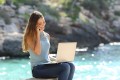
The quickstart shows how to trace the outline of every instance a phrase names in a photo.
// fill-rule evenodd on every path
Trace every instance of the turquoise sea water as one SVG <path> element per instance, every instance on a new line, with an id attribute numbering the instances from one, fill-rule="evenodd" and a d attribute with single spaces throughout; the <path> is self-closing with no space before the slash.
<path id="1" fill-rule="evenodd" d="M 81 52 L 77 52 L 75 59 L 73 63 L 75 64 L 76 69 L 75 73 L 74 78 L 73 80 L 120 80 L 120 62 L 120 45 L 116 44 L 118 45 L 108 44 L 110 45 L 102 45 L 94 50 L 93 51 Z M 3 57 L 1 57 L 0 60 L 0 80 L 22 80 L 27 78 L 31 78 L 32 77 L 31 72 L 30 64 L 29 59 L 25 58 L 10 59 L 6 59 Z"/>

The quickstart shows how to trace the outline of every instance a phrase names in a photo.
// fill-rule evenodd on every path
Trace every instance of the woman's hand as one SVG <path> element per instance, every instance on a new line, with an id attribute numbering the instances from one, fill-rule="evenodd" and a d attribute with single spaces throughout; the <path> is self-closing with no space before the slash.
<path id="1" fill-rule="evenodd" d="M 49 57 L 51 61 L 56 61 L 56 55 L 54 58 L 54 55 L 50 54 L 49 53 Z"/>

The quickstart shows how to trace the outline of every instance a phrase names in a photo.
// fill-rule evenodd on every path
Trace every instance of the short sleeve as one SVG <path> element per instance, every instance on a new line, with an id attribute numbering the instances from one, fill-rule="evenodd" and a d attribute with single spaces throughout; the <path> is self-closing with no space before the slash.
<path id="1" fill-rule="evenodd" d="M 46 31 L 45 33 L 47 38 L 50 40 L 50 36 Z"/>

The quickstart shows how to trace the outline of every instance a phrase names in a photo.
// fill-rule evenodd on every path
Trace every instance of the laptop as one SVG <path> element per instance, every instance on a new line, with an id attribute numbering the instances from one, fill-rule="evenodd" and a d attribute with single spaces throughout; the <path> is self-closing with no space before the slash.
<path id="1" fill-rule="evenodd" d="M 58 44 L 58 47 L 56 56 L 56 60 L 55 60 L 50 63 L 54 63 L 67 62 L 72 62 L 74 60 L 76 48 L 77 42 L 62 42 Z"/>

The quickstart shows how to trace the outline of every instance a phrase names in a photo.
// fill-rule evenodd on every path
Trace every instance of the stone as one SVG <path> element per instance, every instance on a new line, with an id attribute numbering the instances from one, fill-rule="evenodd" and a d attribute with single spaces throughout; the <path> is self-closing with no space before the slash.
<path id="1" fill-rule="evenodd" d="M 12 23 L 10 24 L 5 26 L 4 28 L 4 32 L 8 33 L 19 32 L 19 28 L 15 25 L 17 24 Z"/>
<path id="2" fill-rule="evenodd" d="M 44 79 L 32 78 L 28 78 L 30 79 L 24 79 L 27 80 L 59 80 L 56 78 Z"/>
<path id="3" fill-rule="evenodd" d="M 15 10 L 10 7 L 11 6 L 6 5 L 4 6 L 0 6 L 0 12 L 5 13 L 4 15 L 11 17 L 15 16 Z"/>
<path id="4" fill-rule="evenodd" d="M 24 6 L 20 6 L 18 10 L 18 13 L 21 14 L 32 13 L 34 11 L 31 6 L 27 5 L 22 5 Z"/>

